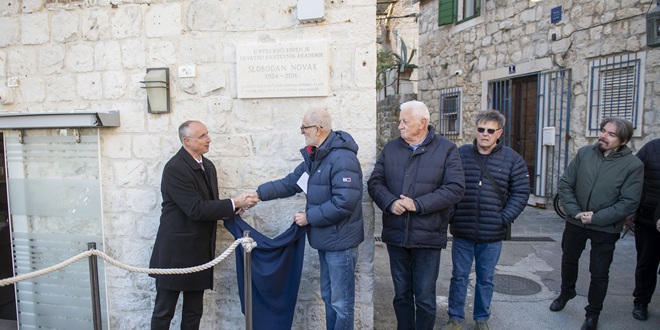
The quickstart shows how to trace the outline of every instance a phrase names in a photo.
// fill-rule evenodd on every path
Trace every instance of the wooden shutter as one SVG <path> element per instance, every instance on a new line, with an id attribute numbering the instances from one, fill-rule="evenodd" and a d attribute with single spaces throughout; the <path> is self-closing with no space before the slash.
<path id="1" fill-rule="evenodd" d="M 455 0 L 439 0 L 438 25 L 440 26 L 454 23 L 455 5 Z"/>

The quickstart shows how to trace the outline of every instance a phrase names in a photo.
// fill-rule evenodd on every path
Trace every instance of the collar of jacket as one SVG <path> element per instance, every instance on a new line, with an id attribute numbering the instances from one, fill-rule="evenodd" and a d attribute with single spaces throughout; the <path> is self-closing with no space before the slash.
<path id="1" fill-rule="evenodd" d="M 435 131 L 434 126 L 430 125 L 429 124 L 427 128 L 428 130 L 425 139 L 420 144 L 417 149 L 418 150 L 426 146 L 432 142 L 435 137 Z M 397 139 L 407 147 L 412 149 L 412 146 L 401 137 Z"/>
<path id="2" fill-rule="evenodd" d="M 492 154 L 502 149 L 503 147 L 503 143 L 502 139 L 498 139 L 494 148 L 489 154 Z M 475 151 L 480 154 L 478 151 L 477 140 L 476 138 L 475 138 L 472 143 L 474 151 Z"/>
<path id="3" fill-rule="evenodd" d="M 632 154 L 632 150 L 626 145 L 621 145 L 618 149 L 611 152 L 610 153 L 606 158 L 601 150 L 600 152 L 599 146 L 597 141 L 593 147 L 593 148 L 599 155 L 601 157 L 607 160 L 620 158 L 630 154 Z"/>
<path id="4" fill-rule="evenodd" d="M 201 172 L 201 166 L 200 168 L 199 164 L 186 149 L 182 147 L 179 151 L 178 153 L 190 167 L 194 170 L 200 170 Z M 208 168 L 206 159 L 202 154 L 202 162 L 205 168 Z"/>

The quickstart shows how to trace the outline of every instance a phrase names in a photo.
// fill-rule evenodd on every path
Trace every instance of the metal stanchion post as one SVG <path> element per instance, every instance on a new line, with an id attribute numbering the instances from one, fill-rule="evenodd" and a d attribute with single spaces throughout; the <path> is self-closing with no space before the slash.
<path id="1" fill-rule="evenodd" d="M 246 326 L 246 330 L 252 330 L 252 296 L 251 273 L 251 251 L 249 252 L 243 249 L 244 263 L 244 295 Z M 244 233 L 244 237 L 249 237 L 251 232 L 247 229 Z"/>
<path id="2" fill-rule="evenodd" d="M 102 328 L 101 310 L 100 301 L 99 280 L 97 262 L 97 257 L 93 255 L 89 257 L 89 266 L 90 280 L 91 296 L 94 330 L 101 330 Z M 88 250 L 96 249 L 96 243 L 90 242 L 88 245 Z"/>

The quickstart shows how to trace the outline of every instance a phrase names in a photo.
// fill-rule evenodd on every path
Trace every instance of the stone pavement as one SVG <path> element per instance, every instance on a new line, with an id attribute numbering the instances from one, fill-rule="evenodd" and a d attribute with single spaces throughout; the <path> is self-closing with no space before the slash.
<path id="1" fill-rule="evenodd" d="M 577 285 L 578 296 L 569 302 L 562 312 L 550 312 L 549 306 L 560 290 L 561 235 L 564 227 L 564 221 L 558 217 L 552 208 L 542 209 L 528 206 L 512 227 L 512 241 L 506 241 L 496 270 L 496 289 L 491 306 L 492 314 L 489 323 L 490 329 L 580 329 L 584 317 L 589 280 L 588 263 L 589 242 L 580 260 L 580 272 Z M 643 330 L 660 329 L 660 285 L 656 290 L 652 302 L 649 306 L 649 321 L 639 321 L 632 318 L 635 259 L 634 235 L 630 232 L 617 243 L 614 260 L 610 270 L 610 281 L 607 295 L 599 322 L 599 330 L 639 329 Z M 392 306 L 393 291 L 389 269 L 389 263 L 385 244 L 377 241 L 375 250 L 374 325 L 375 330 L 396 329 L 396 320 Z M 440 329 L 447 321 L 447 299 L 451 274 L 451 241 L 447 249 L 442 252 L 440 273 L 437 288 L 438 311 L 435 329 Z M 463 330 L 475 329 L 472 317 L 473 289 L 474 283 L 473 272 L 468 292 L 468 300 L 466 306 L 466 320 L 463 325 Z M 376 218 L 375 236 L 380 236 L 382 226 L 379 212 Z"/>

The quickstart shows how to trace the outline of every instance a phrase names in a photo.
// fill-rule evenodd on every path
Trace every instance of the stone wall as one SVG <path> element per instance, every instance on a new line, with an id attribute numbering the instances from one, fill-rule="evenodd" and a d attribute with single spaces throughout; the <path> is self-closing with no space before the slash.
<path id="1" fill-rule="evenodd" d="M 382 100 L 378 101 L 377 110 L 377 155 L 378 155 L 386 143 L 391 140 L 399 137 L 400 135 L 398 128 L 399 123 L 400 105 L 408 101 L 417 99 L 417 94 L 398 94 L 389 96 Z"/>
<path id="2" fill-rule="evenodd" d="M 161 197 L 159 189 L 162 169 L 165 163 L 180 147 L 176 129 L 184 120 L 195 119 L 206 123 L 213 141 L 207 157 L 217 164 L 221 197 L 230 197 L 245 191 L 253 191 L 261 183 L 285 176 L 302 160 L 298 150 L 305 145 L 299 129 L 304 111 L 313 106 L 326 106 L 334 117 L 334 128 L 350 132 L 360 147 L 359 155 L 366 181 L 373 166 L 376 153 L 375 32 L 375 2 L 366 0 L 324 1 L 325 20 L 314 23 L 300 23 L 297 18 L 296 0 L 268 2 L 254 0 L 232 1 L 221 0 L 121 1 L 109 0 L 71 1 L 65 5 L 43 1 L 0 0 L 0 89 L 13 95 L 13 102 L 0 105 L 0 112 L 31 112 L 111 109 L 120 111 L 121 127 L 100 129 L 100 155 L 105 245 L 107 253 L 118 260 L 139 267 L 147 266 L 159 222 Z M 328 45 L 329 92 L 327 97 L 289 97 L 262 99 L 241 99 L 237 97 L 236 49 L 239 44 L 326 41 Z M 107 295 L 110 329 L 148 329 L 155 292 L 153 278 L 107 266 Z M 215 289 L 206 292 L 202 329 L 241 329 L 244 323 L 240 308 L 233 255 L 215 269 Z M 356 324 L 357 329 L 371 328 L 373 323 L 373 208 L 364 189 L 365 242 L 361 245 L 357 275 Z M 308 246 L 294 322 L 295 329 L 323 328 L 325 314 L 319 291 L 319 266 L 316 251 Z M 304 208 L 304 196 L 297 196 L 286 200 L 265 202 L 246 212 L 245 218 L 262 232 L 273 237 L 291 224 L 292 214 Z M 147 114 L 145 90 L 141 88 L 146 68 L 170 67 L 172 111 L 167 114 Z M 225 250 L 234 239 L 220 226 L 218 232 L 218 254 Z M 177 67 L 192 64 L 196 69 L 196 77 L 178 78 Z M 173 324 L 176 329 L 180 321 L 179 310 Z"/>
<path id="3" fill-rule="evenodd" d="M 643 89 L 642 131 L 628 145 L 635 150 L 647 141 L 660 136 L 660 127 L 655 124 L 660 118 L 658 107 L 660 103 L 660 48 L 646 47 L 646 29 L 645 14 L 656 5 L 654 0 L 557 0 L 545 1 L 481 0 L 481 17 L 463 23 L 438 26 L 438 0 L 420 0 L 420 11 L 419 98 L 437 114 L 440 89 L 462 87 L 463 123 L 472 127 L 474 113 L 488 107 L 485 96 L 487 92 L 485 83 L 491 80 L 509 78 L 507 67 L 516 66 L 518 70 L 516 74 L 547 71 L 567 68 L 572 70 L 573 87 L 572 91 L 570 144 L 569 149 L 572 154 L 580 147 L 595 142 L 595 138 L 585 136 L 590 83 L 589 78 L 589 65 L 591 61 L 623 54 L 632 54 L 645 57 Z M 550 23 L 551 9 L 561 6 L 562 19 L 556 23 Z M 465 143 L 472 138 L 465 135 L 456 140 L 458 144 Z M 462 70 L 463 74 L 455 75 L 456 70 Z"/>

